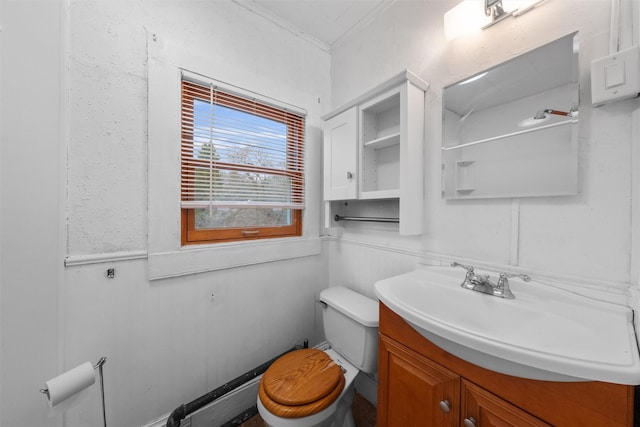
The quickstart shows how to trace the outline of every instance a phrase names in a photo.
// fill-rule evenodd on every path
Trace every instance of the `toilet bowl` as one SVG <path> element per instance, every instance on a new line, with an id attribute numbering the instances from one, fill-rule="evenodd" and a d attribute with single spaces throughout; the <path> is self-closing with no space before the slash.
<path id="1" fill-rule="evenodd" d="M 316 349 L 300 349 L 284 355 L 274 362 L 264 374 L 260 382 L 257 403 L 258 410 L 266 425 L 272 427 L 355 427 L 351 411 L 354 392 L 353 384 L 358 372 L 374 373 L 377 369 L 377 349 L 378 305 L 376 301 L 342 287 L 333 287 L 321 292 L 320 299 L 323 309 L 323 325 L 329 348 L 323 351 Z"/>
<path id="2" fill-rule="evenodd" d="M 340 427 L 355 427 L 350 410 L 353 399 L 354 390 L 353 383 L 359 370 L 332 349 L 328 349 L 321 352 L 331 360 L 334 365 L 340 369 L 340 376 L 344 379 L 339 394 L 333 398 L 324 396 L 307 405 L 311 406 L 315 403 L 325 407 L 316 412 L 296 417 L 284 417 L 275 415 L 272 404 L 264 402 L 264 392 L 260 392 L 257 403 L 259 412 L 263 420 L 268 427 L 327 427 L 331 426 Z M 333 422 L 339 419 L 343 420 L 340 425 Z M 295 407 L 304 405 L 291 405 L 294 410 L 300 410 Z M 292 353 L 301 352 L 305 350 L 299 350 Z M 290 366 L 294 370 L 298 368 Z M 301 374 L 300 378 L 305 377 Z"/>

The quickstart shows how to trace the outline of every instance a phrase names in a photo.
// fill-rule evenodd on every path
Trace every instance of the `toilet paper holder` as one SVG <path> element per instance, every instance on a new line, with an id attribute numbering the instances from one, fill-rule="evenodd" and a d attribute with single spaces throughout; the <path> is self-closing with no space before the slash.
<path id="1" fill-rule="evenodd" d="M 99 373 L 100 385 L 101 391 L 102 407 L 103 419 L 104 427 L 107 427 L 106 421 L 105 398 L 104 389 L 103 366 L 108 358 L 102 356 L 94 366 L 93 364 L 93 370 L 98 369 Z M 39 391 L 44 394 L 49 398 L 49 392 L 48 388 L 44 388 Z"/>

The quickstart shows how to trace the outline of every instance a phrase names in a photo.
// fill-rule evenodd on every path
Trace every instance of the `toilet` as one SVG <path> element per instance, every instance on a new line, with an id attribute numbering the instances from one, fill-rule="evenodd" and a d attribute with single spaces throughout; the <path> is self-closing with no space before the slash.
<path id="1" fill-rule="evenodd" d="M 351 410 L 354 392 L 353 384 L 356 376 L 360 371 L 371 374 L 377 372 L 378 322 L 378 302 L 343 287 L 333 287 L 323 290 L 320 294 L 324 332 L 330 347 L 326 350 L 310 349 L 295 350 L 280 357 L 267 369 L 260 381 L 257 405 L 260 415 L 268 427 L 355 427 Z"/>

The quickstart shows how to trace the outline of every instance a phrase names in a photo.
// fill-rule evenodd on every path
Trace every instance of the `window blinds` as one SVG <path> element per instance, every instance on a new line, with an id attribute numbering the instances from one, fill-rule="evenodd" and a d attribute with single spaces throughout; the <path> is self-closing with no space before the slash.
<path id="1" fill-rule="evenodd" d="M 181 206 L 186 209 L 205 208 L 269 208 L 304 209 L 304 118 L 295 113 L 231 93 L 213 85 L 201 84 L 182 80 L 181 152 Z"/>

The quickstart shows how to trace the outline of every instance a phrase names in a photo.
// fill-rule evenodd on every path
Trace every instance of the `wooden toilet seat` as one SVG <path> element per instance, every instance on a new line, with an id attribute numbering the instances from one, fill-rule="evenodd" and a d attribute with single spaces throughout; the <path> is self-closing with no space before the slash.
<path id="1" fill-rule="evenodd" d="M 331 405 L 339 396 L 345 386 L 345 379 L 341 368 L 325 353 L 316 349 L 302 349 L 288 353 L 277 360 L 267 369 L 260 382 L 259 389 L 259 396 L 262 403 L 268 411 L 279 417 L 288 418 L 299 418 L 317 413 Z"/>

